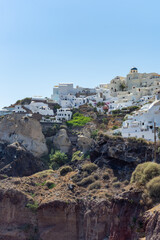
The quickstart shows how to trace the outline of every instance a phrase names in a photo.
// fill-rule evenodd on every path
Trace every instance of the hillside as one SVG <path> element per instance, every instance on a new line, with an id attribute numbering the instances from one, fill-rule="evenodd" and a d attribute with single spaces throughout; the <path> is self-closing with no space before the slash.
<path id="1" fill-rule="evenodd" d="M 152 163 L 153 159 L 153 144 L 144 140 L 131 138 L 126 140 L 119 136 L 109 136 L 110 130 L 114 125 L 120 126 L 125 115 L 108 116 L 95 113 L 94 109 L 84 106 L 79 111 L 75 111 L 72 124 L 41 124 L 34 118 L 24 119 L 23 115 L 14 115 L 3 118 L 0 123 L 1 132 L 0 157 L 0 208 L 2 209 L 0 219 L 0 239 L 11 240 L 52 240 L 56 239 L 67 240 L 128 240 L 143 239 L 150 240 L 158 239 L 159 210 L 158 206 L 160 199 L 160 187 L 157 179 L 160 175 L 160 168 L 158 164 Z M 48 149 L 42 153 L 42 148 L 36 148 L 37 141 Z M 160 153 L 157 151 L 157 161 L 159 164 L 160 159 Z M 17 126 L 14 133 L 13 126 Z M 8 126 L 6 130 L 3 125 Z M 36 149 L 40 150 L 38 155 Z M 156 206 L 155 210 L 151 209 Z"/>

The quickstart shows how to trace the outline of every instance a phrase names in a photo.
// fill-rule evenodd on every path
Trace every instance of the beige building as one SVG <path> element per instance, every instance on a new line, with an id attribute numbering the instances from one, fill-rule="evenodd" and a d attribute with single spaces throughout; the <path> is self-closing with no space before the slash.
<path id="1" fill-rule="evenodd" d="M 109 87 L 111 95 L 111 96 L 115 97 L 122 98 L 122 95 L 124 95 L 123 98 L 126 98 L 128 94 L 129 99 L 130 99 L 132 94 L 135 100 L 137 100 L 143 96 L 148 95 L 154 95 L 156 90 L 160 89 L 160 75 L 156 73 L 139 73 L 137 68 L 136 67 L 132 67 L 134 68 L 131 68 L 130 73 L 125 77 L 120 77 L 118 76 L 111 80 Z"/>
<path id="2" fill-rule="evenodd" d="M 113 97 L 117 96 L 117 92 L 120 91 L 124 90 L 123 89 L 124 84 L 125 86 L 125 78 L 123 77 L 118 76 L 113 79 L 111 81 L 109 85 L 109 89 L 110 89 L 111 96 L 115 96 Z"/>
<path id="3" fill-rule="evenodd" d="M 126 84 L 128 90 L 133 90 L 131 89 L 135 88 L 150 87 L 154 85 L 155 85 L 159 86 L 160 80 L 160 75 L 156 73 L 148 73 L 150 74 L 144 73 L 138 73 L 138 69 L 134 67 L 134 68 L 131 69 L 130 72 L 127 76 L 125 80 Z"/>

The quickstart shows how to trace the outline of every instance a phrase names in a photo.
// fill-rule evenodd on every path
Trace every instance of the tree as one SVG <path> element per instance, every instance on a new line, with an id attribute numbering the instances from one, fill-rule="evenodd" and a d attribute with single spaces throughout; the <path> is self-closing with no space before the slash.
<path id="1" fill-rule="evenodd" d="M 126 87 L 125 83 L 120 83 L 120 86 L 119 87 L 122 92 Z"/>

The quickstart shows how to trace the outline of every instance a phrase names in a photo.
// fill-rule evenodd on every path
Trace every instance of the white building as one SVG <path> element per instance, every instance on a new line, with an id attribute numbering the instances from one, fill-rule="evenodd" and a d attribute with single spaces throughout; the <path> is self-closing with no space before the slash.
<path id="1" fill-rule="evenodd" d="M 0 110 L 0 116 L 2 116 L 9 115 L 13 113 L 13 109 L 3 108 Z"/>
<path id="2" fill-rule="evenodd" d="M 23 107 L 22 105 L 16 105 L 13 111 L 13 112 L 18 113 L 26 113 L 27 112 Z"/>
<path id="3" fill-rule="evenodd" d="M 61 109 L 57 109 L 57 113 L 56 118 L 57 121 L 61 121 L 65 120 L 66 121 L 70 120 L 72 116 L 72 112 L 70 108 L 59 108 Z"/>
<path id="4" fill-rule="evenodd" d="M 144 105 L 140 110 L 136 112 L 132 115 L 129 115 L 127 120 L 123 122 L 122 131 L 122 136 L 125 137 L 130 137 L 143 138 L 147 140 L 154 141 L 154 123 L 156 123 L 156 127 L 160 127 L 160 100 L 159 96 L 158 96 L 155 101 L 151 104 Z"/>
<path id="5" fill-rule="evenodd" d="M 75 96 L 77 94 L 89 95 L 90 94 L 96 93 L 96 90 L 93 88 L 85 88 L 77 86 L 78 87 L 74 88 L 72 83 L 60 83 L 59 85 L 55 86 L 54 86 L 53 90 L 53 94 L 51 95 L 51 99 L 52 99 L 57 102 L 60 103 L 60 100 L 64 98 L 66 96 L 70 94 Z"/>
<path id="6" fill-rule="evenodd" d="M 42 102 L 36 102 L 32 101 L 29 105 L 24 105 L 24 107 L 28 109 L 33 113 L 35 113 L 46 116 L 53 116 L 54 114 L 53 110 L 48 107 L 48 104 L 46 104 Z"/>

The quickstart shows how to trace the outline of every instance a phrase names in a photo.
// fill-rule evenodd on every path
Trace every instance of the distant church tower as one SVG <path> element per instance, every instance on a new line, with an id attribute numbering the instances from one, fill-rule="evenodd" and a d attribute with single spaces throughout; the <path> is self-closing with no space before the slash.
<path id="1" fill-rule="evenodd" d="M 133 67 L 132 69 L 131 67 L 130 74 L 134 73 L 138 73 L 138 69 L 135 67 Z"/>

